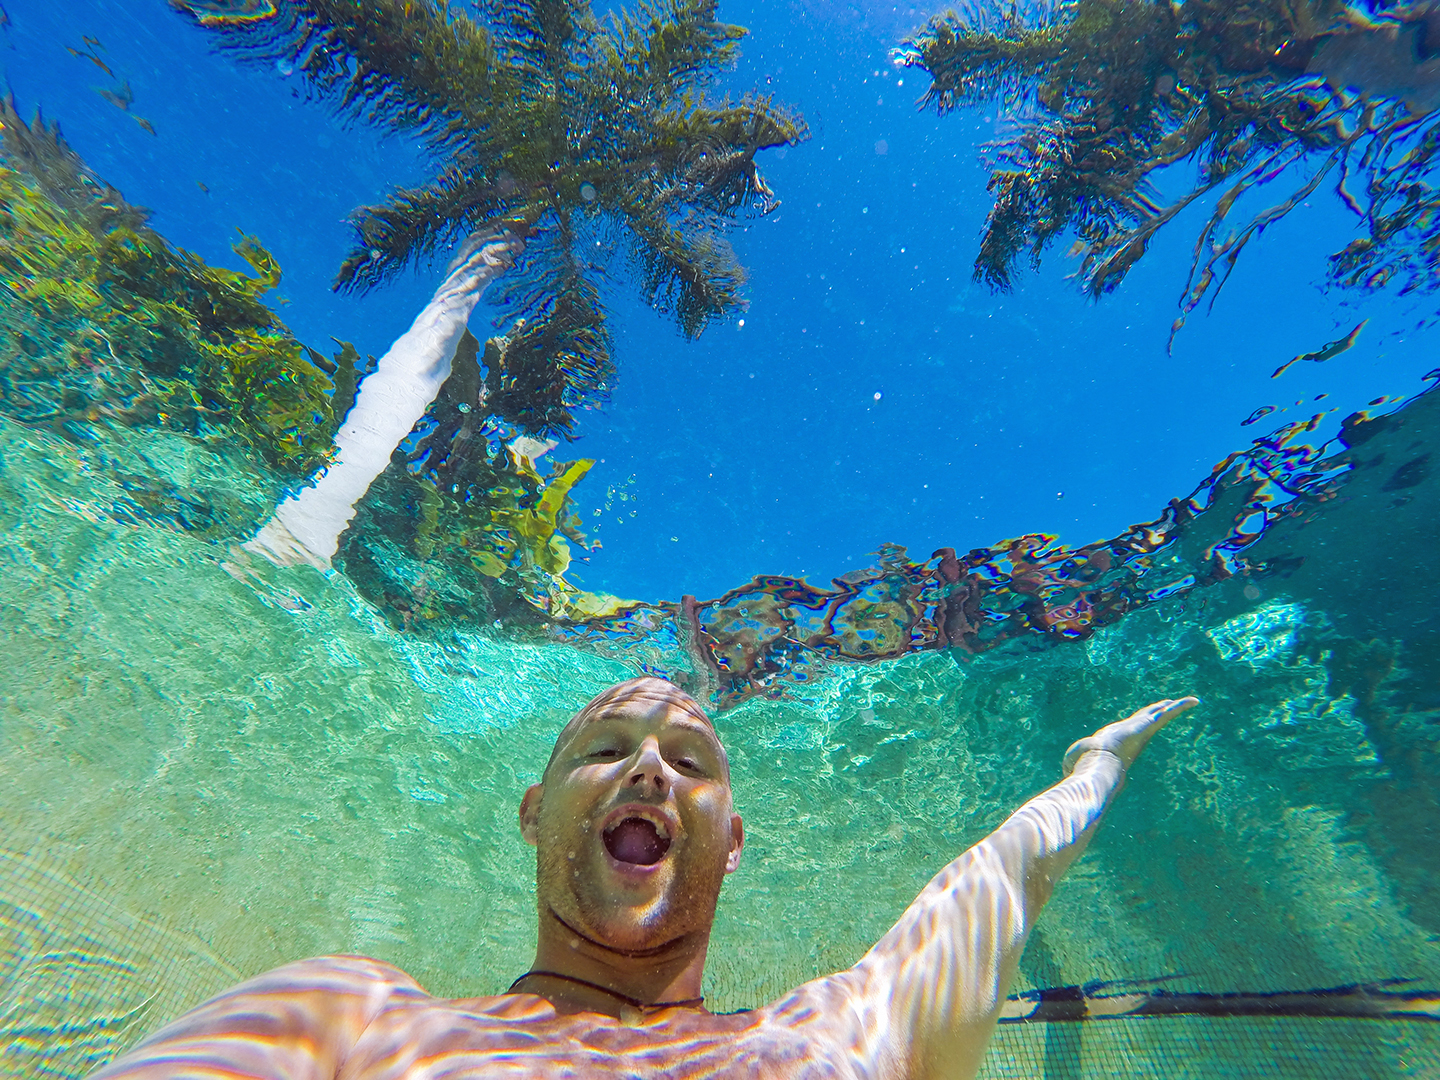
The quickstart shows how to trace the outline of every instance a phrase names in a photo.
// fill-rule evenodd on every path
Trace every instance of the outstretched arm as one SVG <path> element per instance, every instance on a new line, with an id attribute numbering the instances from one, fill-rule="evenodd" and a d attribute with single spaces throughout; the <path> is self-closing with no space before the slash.
<path id="1" fill-rule="evenodd" d="M 418 985 L 400 970 L 378 961 L 352 956 L 331 956 L 292 963 L 263 974 L 209 1000 L 180 1017 L 91 1076 L 89 1080 L 171 1080 L 175 1077 L 235 1080 L 238 1076 L 258 1080 L 331 1080 L 364 1030 L 395 995 L 424 995 Z"/>
<path id="2" fill-rule="evenodd" d="M 1084 848 L 1141 749 L 1162 726 L 1197 703 L 1195 698 L 1158 702 L 1075 743 L 1064 757 L 1062 781 L 1024 805 L 995 831 L 951 863 L 931 881 L 890 932 L 852 969 L 814 986 L 827 999 L 838 990 L 858 1027 L 856 1042 L 873 1075 L 917 1077 L 973 1076 L 978 1068 L 1029 933 L 1054 884 Z"/>

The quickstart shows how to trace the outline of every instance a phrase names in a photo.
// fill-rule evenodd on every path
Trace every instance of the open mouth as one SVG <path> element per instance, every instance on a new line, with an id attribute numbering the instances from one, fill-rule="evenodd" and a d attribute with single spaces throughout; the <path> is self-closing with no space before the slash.
<path id="1" fill-rule="evenodd" d="M 602 837 L 604 845 L 611 856 L 619 862 L 628 864 L 649 866 L 659 862 L 667 853 L 671 845 L 668 829 L 648 817 L 634 815 L 625 817 L 604 830 Z"/>

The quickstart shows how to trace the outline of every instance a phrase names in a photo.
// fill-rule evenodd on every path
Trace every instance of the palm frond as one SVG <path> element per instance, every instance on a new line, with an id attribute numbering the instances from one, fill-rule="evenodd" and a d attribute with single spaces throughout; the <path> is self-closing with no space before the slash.
<path id="1" fill-rule="evenodd" d="M 388 280 L 413 261 L 431 255 L 439 245 L 450 244 L 511 212 L 515 206 L 516 184 L 490 179 L 457 163 L 446 166 L 435 180 L 421 187 L 397 190 L 385 204 L 361 207 L 351 215 L 357 243 L 340 268 L 335 283 L 335 289 L 363 293 Z"/>
<path id="2" fill-rule="evenodd" d="M 528 85 L 535 89 L 543 87 L 553 95 L 577 72 L 584 59 L 575 49 L 578 40 L 591 38 L 597 28 L 588 0 L 481 0 L 479 7 L 486 24 L 490 27 L 503 65 L 524 71 Z"/>
<path id="3" fill-rule="evenodd" d="M 809 137 L 803 119 L 766 97 L 707 103 L 699 93 L 712 77 L 732 64 L 745 30 L 716 20 L 716 0 L 649 0 L 600 24 L 586 0 L 475 0 L 475 20 L 428 0 L 170 0 L 244 56 L 290 66 L 346 114 L 387 128 L 416 130 L 426 138 L 440 165 L 435 179 L 354 213 L 358 244 L 339 271 L 337 288 L 367 290 L 446 243 L 504 217 L 544 229 L 527 243 L 526 266 L 514 274 L 525 294 L 495 370 L 487 407 L 528 432 L 569 432 L 572 409 L 602 396 L 614 372 L 593 270 L 581 263 L 574 231 L 588 223 L 626 231 L 646 301 L 674 315 L 686 336 L 696 336 L 710 320 L 738 307 L 744 275 L 721 231 L 729 219 L 768 212 L 779 204 L 754 160 L 762 149 L 798 143 Z"/>
<path id="4" fill-rule="evenodd" d="M 761 175 L 755 156 L 760 150 L 796 144 L 809 136 L 803 120 L 767 98 L 746 97 L 737 104 L 725 102 L 713 107 L 701 107 L 684 114 L 669 114 L 658 118 L 648 143 L 663 148 L 666 156 L 660 163 L 660 172 L 670 178 L 673 186 L 668 194 L 722 217 L 734 217 L 743 213 L 766 214 L 778 207 L 778 201 Z"/>
<path id="5" fill-rule="evenodd" d="M 1014 264 L 1028 248 L 1032 265 L 1037 265 L 1049 243 L 1067 230 L 1073 230 L 1089 252 L 1113 254 L 1117 244 L 1127 252 L 1093 275 L 1088 261 L 1085 279 L 1095 294 L 1114 288 L 1149 236 L 1143 226 L 1163 214 L 1153 201 L 1148 173 L 1155 163 L 1150 141 L 1110 122 L 1107 107 L 1092 107 L 1071 117 L 1037 116 L 1029 119 L 1012 138 L 989 145 L 997 165 L 987 186 L 994 198 L 975 265 L 974 277 L 1000 289 L 1010 288 Z"/>
<path id="6" fill-rule="evenodd" d="M 1399 278 L 1402 293 L 1440 289 L 1440 191 L 1429 174 L 1440 155 L 1440 124 L 1430 123 L 1400 134 L 1371 158 L 1366 187 L 1367 206 L 1363 208 L 1345 187 L 1351 162 L 1344 161 L 1345 170 L 1337 187 L 1349 206 L 1363 217 L 1369 236 L 1353 241 L 1330 258 L 1329 278 L 1342 286 L 1375 290 Z"/>
<path id="7" fill-rule="evenodd" d="M 486 30 L 461 14 L 448 19 L 434 0 L 273 0 L 171 0 L 172 5 L 218 37 L 221 47 L 247 59 L 298 73 L 318 95 L 332 102 L 341 114 L 394 131 L 419 131 L 436 144 L 476 139 L 494 119 L 497 98 L 514 92 L 514 79 L 498 66 L 492 41 Z"/>
<path id="8" fill-rule="evenodd" d="M 639 116 L 651 109 L 668 107 L 671 102 L 708 84 L 711 79 L 734 64 L 745 29 L 716 20 L 717 0 L 654 0 L 613 15 L 598 48 L 597 67 L 612 89 L 620 112 Z"/>
<path id="9" fill-rule="evenodd" d="M 572 436 L 575 409 L 601 405 L 608 397 L 615 373 L 606 316 L 593 278 L 573 262 L 568 245 L 559 244 L 546 266 L 532 271 L 531 299 L 508 333 L 486 344 L 485 406 L 493 416 L 525 433 L 539 437 L 551 435 Z"/>
<path id="10" fill-rule="evenodd" d="M 960 13 L 951 12 L 931 19 L 926 27 L 893 52 L 892 57 L 903 67 L 920 67 L 930 74 L 932 83 L 920 103 L 940 115 L 996 97 L 1009 101 L 1019 96 L 1023 87 L 1039 78 L 1062 55 L 1065 32 L 1064 8 L 1047 7 L 1023 14 L 1015 5 L 1000 13 L 983 5 L 971 5 Z"/>
<path id="11" fill-rule="evenodd" d="M 1080 283 L 1095 298 L 1114 289 L 1144 254 L 1154 236 L 1196 201 L 1219 190 L 1219 198 L 1198 234 L 1175 331 L 1208 295 L 1212 304 L 1250 240 L 1301 205 L 1327 176 L 1338 173 L 1337 193 L 1371 233 L 1331 259 L 1331 278 L 1345 284 L 1376 288 L 1400 272 L 1409 288 L 1440 288 L 1440 200 L 1430 195 L 1434 154 L 1440 153 L 1440 122 L 1419 90 L 1418 105 L 1389 96 L 1408 79 L 1417 87 L 1431 78 L 1393 49 L 1394 30 L 1428 16 L 1392 3 L 1374 23 L 1361 20 L 1339 0 L 1187 0 L 1183 5 L 1131 0 L 1070 0 L 1023 14 L 999 8 L 939 16 L 895 55 L 902 64 L 927 69 L 933 81 L 922 103 L 942 113 L 999 93 L 1034 103 L 1017 119 L 1018 133 L 991 148 L 991 207 L 974 273 L 997 288 L 1009 287 L 1015 263 L 1027 253 L 1034 264 L 1058 235 L 1074 233 Z M 1292 192 L 1221 235 L 1238 201 L 1283 176 Z M 1183 161 L 1194 161 L 1199 175 L 1188 191 L 1162 199 L 1161 172 Z M 1352 194 L 1347 181 L 1363 176 L 1364 195 Z M 1358 78 L 1375 86 L 1345 91 Z"/>
<path id="12" fill-rule="evenodd" d="M 686 338 L 696 338 L 712 320 L 741 307 L 740 290 L 746 277 L 728 242 L 717 230 L 690 220 L 677 225 L 659 216 L 635 212 L 629 219 L 634 235 L 632 250 L 641 281 L 642 295 L 646 302 L 663 313 L 673 315 Z"/>

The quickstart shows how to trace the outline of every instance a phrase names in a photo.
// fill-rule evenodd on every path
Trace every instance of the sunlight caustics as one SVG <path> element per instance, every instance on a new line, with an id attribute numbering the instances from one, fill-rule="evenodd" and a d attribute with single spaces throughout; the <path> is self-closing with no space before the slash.
<path id="1" fill-rule="evenodd" d="M 698 1078 L 732 1076 L 737 1069 L 783 1070 L 783 1074 L 865 1078 L 971 1076 L 977 1071 L 1034 921 L 1066 869 L 1083 850 L 1135 758 L 1159 729 L 1197 702 L 1191 698 L 1157 703 L 1072 745 L 1064 759 L 1065 779 L 1028 803 L 931 881 L 894 927 L 850 970 L 809 982 L 762 1009 L 716 1018 L 699 1009 L 661 1007 L 608 1023 L 595 1012 L 558 1013 L 548 1001 L 523 992 L 470 1001 L 435 1001 L 402 972 L 359 958 L 323 958 L 286 966 L 225 993 L 162 1029 L 97 1075 L 97 1080 L 158 1080 L 181 1068 L 194 1075 L 227 1075 L 236 1069 L 262 1080 L 325 1080 L 343 1070 L 357 1080 L 399 1080 L 419 1068 L 452 1076 L 480 1070 L 496 1076 L 565 1076 L 584 1071 Z M 587 719 L 583 711 L 563 731 L 556 749 Z"/>
<path id="2" fill-rule="evenodd" d="M 742 30 L 710 0 L 667 0 L 599 15 L 584 3 L 303 0 L 200 0 L 126 7 L 5 0 L 0 17 L 16 99 L 0 103 L 0 1003 L 0 1073 L 79 1080 L 220 992 L 218 1010 L 331 992 L 340 1028 L 314 1041 L 256 1025 L 233 1040 L 247 1064 L 325 1074 L 352 1033 L 379 1072 L 478 1062 L 458 1030 L 512 1039 L 516 1071 L 551 1064 L 510 1025 L 547 1019 L 538 998 L 503 994 L 535 954 L 535 862 L 514 813 L 574 708 L 617 679 L 657 673 L 699 695 L 727 746 L 746 857 L 725 883 L 701 992 L 718 1027 L 643 1009 L 630 1028 L 555 1021 L 569 1066 L 717 1075 L 780 1059 L 831 1073 L 963 1068 L 989 1080 L 1083 1080 L 1142 1075 L 1273 1080 L 1403 1080 L 1440 1074 L 1440 610 L 1432 552 L 1440 505 L 1440 370 L 1434 366 L 1440 18 L 1427 7 L 1254 0 L 968 4 L 919 30 L 891 5 L 722 7 L 755 30 L 734 78 Z M 1102 747 L 1047 793 L 1070 740 L 1147 701 L 1194 692 L 1207 701 L 1151 746 L 1126 785 Z M 630 559 L 713 561 L 764 541 L 772 557 L 634 602 L 601 591 L 623 548 L 610 523 L 640 506 Z M 359 314 L 325 289 L 363 293 L 461 243 L 447 280 L 367 379 L 363 335 L 395 314 L 378 288 Z M 1026 491 L 1057 467 L 1039 518 L 984 532 L 989 501 Z M 1088 474 L 1088 497 L 1128 516 L 1082 537 L 1064 532 Z M 1155 298 L 1177 292 L 1186 330 L 1167 359 Z M 825 511 L 785 541 L 769 503 Z M 895 1047 L 908 1023 L 934 1036 L 917 1058 Z M 742 332 L 687 342 L 748 306 Z M 1076 291 L 1048 245 L 1074 243 Z M 781 1011 L 796 1027 L 788 1042 L 756 1027 Z M 496 332 L 466 334 L 483 292 Z M 1008 295 L 966 285 L 979 234 L 978 272 Z M 815 551 L 876 552 L 828 567 Z M 620 371 L 637 378 L 602 418 Z M 547 454 L 577 437 L 577 461 Z"/>

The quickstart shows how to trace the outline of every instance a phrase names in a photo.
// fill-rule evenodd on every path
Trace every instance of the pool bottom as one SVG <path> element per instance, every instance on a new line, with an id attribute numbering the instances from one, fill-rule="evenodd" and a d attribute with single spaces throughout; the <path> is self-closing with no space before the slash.
<path id="1" fill-rule="evenodd" d="M 229 548 L 165 529 L 120 524 L 98 511 L 118 490 L 70 444 L 7 423 L 0 426 L 0 615 L 8 656 L 0 681 L 0 847 L 5 847 L 0 1046 L 14 1075 L 74 1076 L 222 985 L 299 956 L 351 950 L 397 962 L 438 995 L 495 993 L 527 966 L 533 947 L 533 856 L 515 829 L 515 807 L 563 720 L 596 689 L 633 671 L 636 658 L 471 636 L 429 642 L 391 631 L 349 588 L 308 571 L 232 576 Z M 1440 987 L 1433 771 L 1429 716 L 1415 688 L 1434 659 L 1399 640 L 1345 638 L 1331 617 L 1267 583 L 1258 598 L 1218 589 L 1207 607 L 1155 607 L 1066 649 L 998 651 L 969 661 L 943 651 L 839 670 L 802 700 L 749 702 L 720 716 L 750 845 L 722 898 L 705 991 L 716 1010 L 755 1006 L 808 978 L 852 964 L 942 865 L 1056 776 L 1061 751 L 1076 736 L 1149 700 L 1196 690 L 1206 703 L 1149 750 L 1089 852 L 1061 885 L 1021 966 L 1023 986 L 1184 975 L 1175 989 L 1264 991 L 1403 977 Z M 1002 1029 L 986 1067 L 990 1076 L 1434 1076 L 1434 1026 L 1416 1022 L 1195 1020 L 1181 1018 Z M 183 442 L 150 441 L 148 454 L 181 469 Z"/>
<path id="2" fill-rule="evenodd" d="M 10 959 L 23 961 L 7 972 L 5 999 L 9 1022 L 0 1027 L 0 1061 L 7 1075 L 18 1077 L 82 1077 L 171 1015 L 240 980 L 243 974 L 195 937 L 122 911 L 66 873 L 52 855 L 0 850 L 0 932 Z M 1287 1018 L 1214 1020 L 1182 1017 L 998 1027 L 979 1080 L 1064 1080 L 1151 1075 L 1209 1080 L 1296 1077 L 1314 1080 L 1358 1080 L 1365 1077 L 1429 1077 L 1440 1074 L 1440 1025 L 1423 1022 Z M 38 840 L 37 852 L 55 846 Z M 1036 951 L 1044 953 L 1043 931 Z"/>

